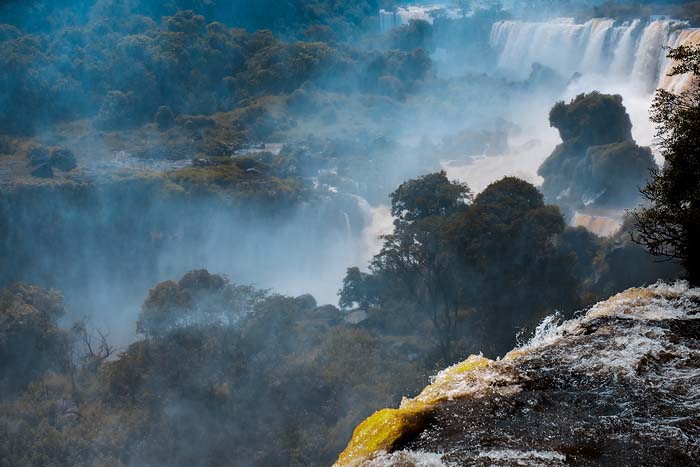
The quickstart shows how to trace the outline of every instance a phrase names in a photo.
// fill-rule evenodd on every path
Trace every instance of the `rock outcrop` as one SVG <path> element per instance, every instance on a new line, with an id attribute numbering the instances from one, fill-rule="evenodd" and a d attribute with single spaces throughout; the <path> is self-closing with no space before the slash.
<path id="1" fill-rule="evenodd" d="M 639 188 L 644 185 L 649 176 L 649 170 L 657 168 L 650 149 L 638 146 L 633 140 L 631 131 L 632 125 L 620 95 L 608 95 L 594 92 L 579 95 L 569 103 L 559 102 L 551 110 L 549 119 L 552 126 L 558 129 L 562 141 L 540 167 L 537 173 L 544 178 L 542 190 L 548 202 L 560 205 L 567 211 L 587 206 L 608 207 L 632 207 L 640 198 Z"/>
<path id="2" fill-rule="evenodd" d="M 480 356 L 471 356 L 465 361 L 444 370 L 416 398 L 403 400 L 399 408 L 378 411 L 357 427 L 348 446 L 338 459 L 336 466 L 603 466 L 648 465 L 661 466 L 700 465 L 700 291 L 680 282 L 674 285 L 658 284 L 644 288 L 630 289 L 594 306 L 579 318 L 558 323 L 555 316 L 545 320 L 528 343 L 511 351 L 502 359 L 493 361 Z"/>

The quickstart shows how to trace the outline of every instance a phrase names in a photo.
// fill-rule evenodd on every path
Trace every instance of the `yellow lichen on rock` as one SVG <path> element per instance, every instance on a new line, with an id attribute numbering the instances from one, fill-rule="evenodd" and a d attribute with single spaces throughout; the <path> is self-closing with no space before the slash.
<path id="1" fill-rule="evenodd" d="M 340 467 L 353 467 L 368 459 L 377 452 L 390 450 L 393 445 L 403 436 L 413 431 L 418 431 L 422 426 L 422 421 L 428 407 L 417 404 L 413 408 L 385 409 L 379 410 L 365 420 L 354 430 L 352 439 L 346 448 L 339 457 L 335 466 Z"/>
<path id="2" fill-rule="evenodd" d="M 469 358 L 442 371 L 436 376 L 432 384 L 428 386 L 416 397 L 412 399 L 404 399 L 399 409 L 384 409 L 376 412 L 361 423 L 354 431 L 351 441 L 336 462 L 335 467 L 354 467 L 369 459 L 378 452 L 391 450 L 392 446 L 403 437 L 410 433 L 420 431 L 425 418 L 436 403 L 450 399 L 473 394 L 463 389 L 474 387 L 474 382 L 478 380 L 479 376 L 475 374 L 477 370 L 486 368 L 491 364 L 495 362 L 480 355 L 471 355 Z"/>

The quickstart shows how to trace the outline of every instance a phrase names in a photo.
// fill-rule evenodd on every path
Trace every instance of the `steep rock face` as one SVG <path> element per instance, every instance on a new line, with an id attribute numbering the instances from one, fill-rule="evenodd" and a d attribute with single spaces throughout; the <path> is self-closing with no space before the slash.
<path id="1" fill-rule="evenodd" d="M 431 385 L 415 398 L 402 401 L 400 408 L 379 411 L 358 426 L 348 446 L 338 459 L 336 466 L 644 466 L 682 466 L 700 465 L 700 291 L 680 282 L 674 285 L 659 284 L 644 288 L 630 289 L 594 306 L 582 316 L 559 324 L 553 316 L 540 325 L 531 341 L 496 361 L 474 356 L 439 373 Z"/>
<path id="2" fill-rule="evenodd" d="M 569 103 L 559 102 L 550 111 L 550 124 L 559 131 L 562 141 L 538 169 L 538 174 L 543 177 L 542 191 L 548 201 L 559 205 L 566 210 L 589 206 L 606 207 L 635 205 L 640 195 L 639 187 L 644 185 L 651 169 L 655 169 L 656 165 L 650 149 L 638 146 L 632 139 L 630 119 L 619 95 L 609 95 L 593 92 L 579 95 Z"/>

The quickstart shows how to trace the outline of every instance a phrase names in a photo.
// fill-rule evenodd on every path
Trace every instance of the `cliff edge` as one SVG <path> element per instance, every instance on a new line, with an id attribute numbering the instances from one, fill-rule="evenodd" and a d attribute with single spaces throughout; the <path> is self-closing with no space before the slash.
<path id="1" fill-rule="evenodd" d="M 334 466 L 547 466 L 700 465 L 700 291 L 678 281 L 675 285 L 661 284 L 628 290 L 597 304 L 580 317 L 560 323 L 552 316 L 540 325 L 531 340 L 496 361 L 473 355 L 463 362 L 441 371 L 417 397 L 403 400 L 399 408 L 379 410 L 359 425 Z"/>

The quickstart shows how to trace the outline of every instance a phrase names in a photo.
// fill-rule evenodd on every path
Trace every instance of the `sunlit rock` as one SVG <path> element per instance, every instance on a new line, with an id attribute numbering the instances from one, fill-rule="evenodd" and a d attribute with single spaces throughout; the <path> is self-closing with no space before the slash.
<path id="1" fill-rule="evenodd" d="M 417 398 L 404 400 L 399 408 L 379 411 L 359 425 L 346 449 L 339 458 L 335 466 L 388 466 L 411 465 L 431 466 L 472 465 L 480 466 L 649 465 L 697 465 L 700 459 L 696 446 L 700 427 L 700 390 L 700 291 L 680 282 L 673 285 L 659 284 L 644 288 L 633 288 L 597 304 L 581 317 L 562 322 L 551 316 L 541 324 L 530 341 L 508 353 L 503 359 L 492 361 L 475 355 L 439 373 Z"/>

